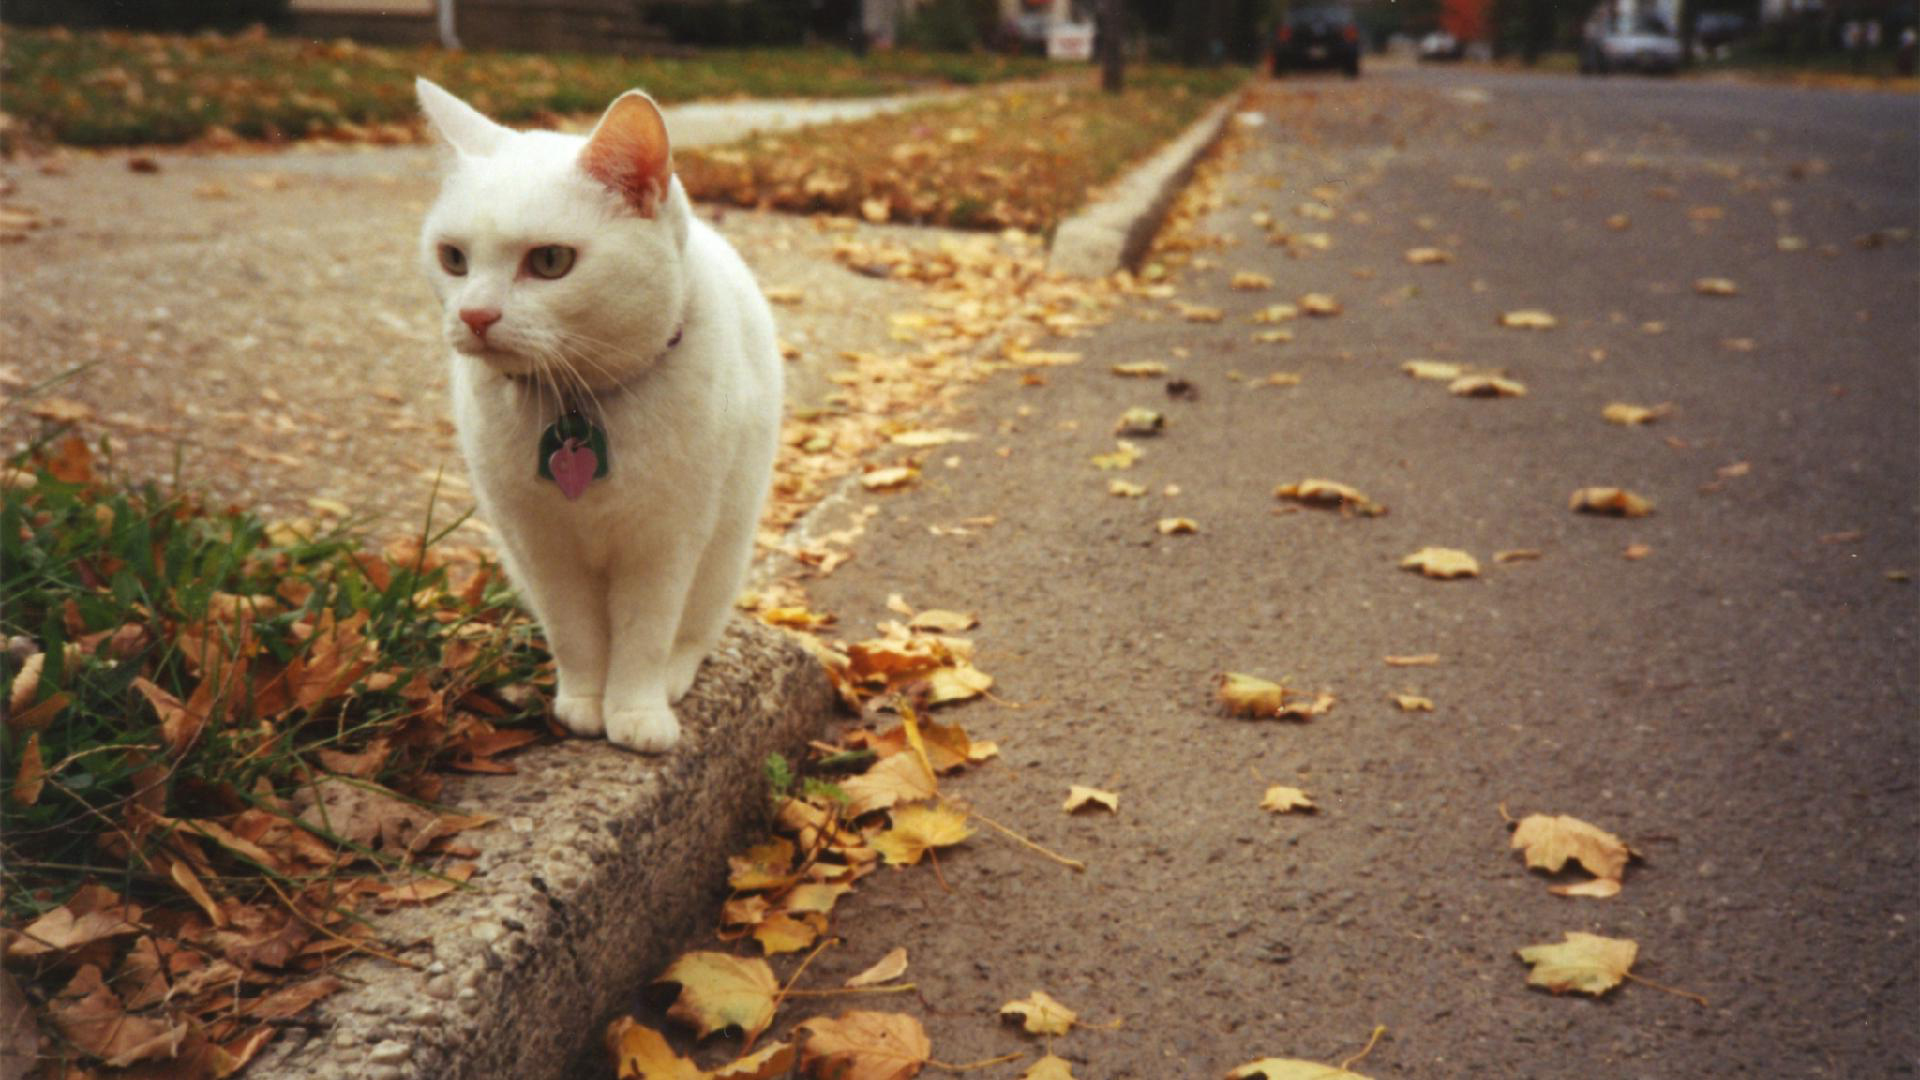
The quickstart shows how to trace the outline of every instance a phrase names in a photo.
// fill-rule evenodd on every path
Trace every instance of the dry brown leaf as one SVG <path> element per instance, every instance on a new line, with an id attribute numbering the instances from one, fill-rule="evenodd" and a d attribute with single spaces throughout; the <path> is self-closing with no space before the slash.
<path id="1" fill-rule="evenodd" d="M 852 1011 L 833 1019 L 817 1016 L 798 1025 L 808 1035 L 802 1047 L 801 1067 L 816 1080 L 905 1080 L 916 1075 L 931 1057 L 932 1047 L 919 1020 L 906 1014 Z"/>
<path id="2" fill-rule="evenodd" d="M 1059 1036 L 1067 1034 L 1077 1019 L 1076 1013 L 1037 988 L 1027 998 L 1006 1003 L 1000 1009 L 1001 1017 L 1020 1019 L 1025 1030 L 1032 1034 Z"/>
<path id="3" fill-rule="evenodd" d="M 1407 556 L 1400 563 L 1401 568 L 1418 570 L 1426 576 L 1444 580 L 1448 579 L 1478 577 L 1479 566 L 1476 560 L 1466 552 L 1455 549 L 1436 547 L 1425 547 Z"/>
<path id="4" fill-rule="evenodd" d="M 120 998 L 106 985 L 97 966 L 86 963 L 46 1006 L 47 1015 L 61 1035 L 82 1052 L 106 1063 L 110 1068 L 120 1068 L 145 1060 L 171 1057 L 188 1033 L 187 1028 L 127 1012 Z"/>
<path id="5" fill-rule="evenodd" d="M 1654 512 L 1654 507 L 1651 501 L 1628 490 L 1616 487 L 1585 487 L 1573 492 L 1569 500 L 1569 509 L 1574 511 L 1634 518 L 1646 516 Z"/>
<path id="6" fill-rule="evenodd" d="M 36 803 L 45 783 L 45 772 L 41 754 L 38 732 L 31 732 L 19 755 L 19 763 L 10 797 L 11 801 L 18 806 L 31 806 Z"/>

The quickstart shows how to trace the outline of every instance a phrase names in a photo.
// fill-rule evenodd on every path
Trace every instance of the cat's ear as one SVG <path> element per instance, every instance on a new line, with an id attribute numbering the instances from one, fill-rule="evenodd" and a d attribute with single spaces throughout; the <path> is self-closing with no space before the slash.
<path id="1" fill-rule="evenodd" d="M 431 125 L 445 141 L 461 153 L 471 156 L 486 156 L 496 150 L 511 130 L 492 121 L 466 103 L 427 79 L 419 77 L 415 83 L 418 100 Z"/>
<path id="2" fill-rule="evenodd" d="M 640 215 L 651 218 L 667 195 L 671 178 L 670 146 L 664 120 L 654 100 L 640 90 L 626 92 L 611 104 L 593 131 L 580 155 L 581 168 L 589 175 L 622 196 Z"/>

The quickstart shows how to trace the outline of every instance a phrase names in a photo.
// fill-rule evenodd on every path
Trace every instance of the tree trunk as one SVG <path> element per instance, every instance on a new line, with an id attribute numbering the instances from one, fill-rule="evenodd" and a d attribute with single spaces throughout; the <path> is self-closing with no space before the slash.
<path id="1" fill-rule="evenodd" d="M 1123 0 L 1100 0 L 1098 14 L 1102 91 L 1108 94 L 1120 94 L 1124 88 L 1125 15 Z"/>

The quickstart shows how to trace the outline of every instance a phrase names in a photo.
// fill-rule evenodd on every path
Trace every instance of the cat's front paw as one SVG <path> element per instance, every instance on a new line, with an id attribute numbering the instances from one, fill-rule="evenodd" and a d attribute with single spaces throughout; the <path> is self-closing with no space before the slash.
<path id="1" fill-rule="evenodd" d="M 624 704 L 606 709 L 605 717 L 607 738 L 613 743 L 642 753 L 661 753 L 674 749 L 680 738 L 680 724 L 669 706 L 663 700 L 644 704 Z"/>
<path id="2" fill-rule="evenodd" d="M 603 734 L 605 727 L 602 712 L 602 700 L 599 696 L 569 695 L 561 694 L 553 700 L 553 715 L 567 729 L 577 735 L 591 737 Z"/>

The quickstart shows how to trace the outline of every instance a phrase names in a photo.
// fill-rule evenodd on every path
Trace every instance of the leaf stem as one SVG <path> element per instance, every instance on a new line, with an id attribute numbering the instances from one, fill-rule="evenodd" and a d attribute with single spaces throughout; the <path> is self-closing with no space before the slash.
<path id="1" fill-rule="evenodd" d="M 1026 1056 L 1024 1051 L 1010 1053 L 999 1057 L 961 1065 L 950 1064 L 931 1059 L 924 1062 L 929 1066 L 948 1072 L 959 1073 L 975 1071 L 1018 1060 Z"/>
<path id="2" fill-rule="evenodd" d="M 969 807 L 970 817 L 985 824 L 1025 847 L 1059 864 L 1078 872 L 1084 873 L 1087 868 L 1085 863 L 1054 852 Z"/>
<path id="3" fill-rule="evenodd" d="M 1337 1068 L 1342 1071 L 1347 1071 L 1353 1065 L 1367 1057 L 1387 1030 L 1386 1025 L 1376 1025 L 1372 1032 L 1368 1042 L 1359 1052 L 1340 1062 Z"/>
<path id="4" fill-rule="evenodd" d="M 1709 1001 L 1705 996 L 1665 985 L 1628 972 L 1623 974 L 1625 978 L 1663 992 L 1690 1000 L 1702 1007 L 1709 1007 Z"/>
<path id="5" fill-rule="evenodd" d="M 783 997 L 823 997 L 845 995 L 902 993 L 917 990 L 917 983 L 870 987 L 850 987 L 807 989 L 796 989 L 790 988 L 784 992 Z"/>

